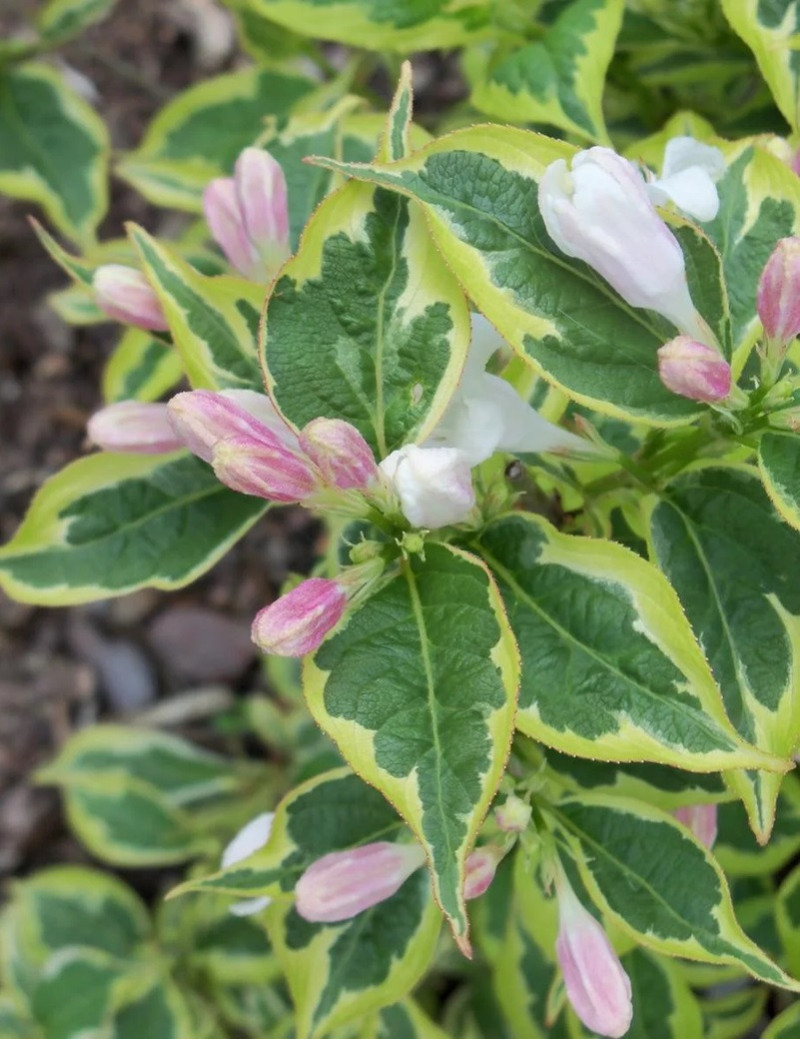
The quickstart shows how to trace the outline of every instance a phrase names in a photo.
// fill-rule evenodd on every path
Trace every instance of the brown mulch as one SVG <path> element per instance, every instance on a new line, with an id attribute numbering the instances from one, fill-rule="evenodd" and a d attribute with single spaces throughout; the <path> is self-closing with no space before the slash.
<path id="1" fill-rule="evenodd" d="M 179 692 L 199 691 L 190 715 L 230 706 L 238 695 L 263 683 L 248 630 L 254 612 L 272 599 L 290 570 L 307 571 L 314 558 L 320 527 L 300 509 L 281 509 L 257 525 L 219 566 L 193 586 L 171 595 L 146 590 L 112 601 L 56 611 L 13 603 L 0 592 L 0 875 L 27 872 L 50 862 L 86 858 L 65 827 L 55 791 L 32 785 L 31 771 L 51 758 L 74 729 L 101 719 L 133 721 L 156 702 Z M 0 197 L 0 539 L 10 539 L 36 490 L 46 478 L 88 450 L 84 434 L 86 419 L 100 404 L 100 373 L 120 331 L 112 324 L 75 329 L 64 324 L 47 305 L 45 295 L 65 284 L 64 276 L 42 251 L 25 218 L 35 208 Z M 210 55 L 190 15 L 192 5 L 174 0 L 120 0 L 111 17 L 62 50 L 61 57 L 93 82 L 116 149 L 134 147 L 153 113 L 175 92 L 198 79 L 234 66 L 241 54 Z M 132 219 L 157 232 L 164 216 L 120 182 L 113 182 L 111 209 L 101 229 L 101 238 L 119 235 L 124 222 Z M 6 5 L 0 0 L 0 36 L 17 29 L 37 5 L 27 0 Z M 208 718 L 191 720 L 191 737 L 208 744 L 220 741 Z"/>

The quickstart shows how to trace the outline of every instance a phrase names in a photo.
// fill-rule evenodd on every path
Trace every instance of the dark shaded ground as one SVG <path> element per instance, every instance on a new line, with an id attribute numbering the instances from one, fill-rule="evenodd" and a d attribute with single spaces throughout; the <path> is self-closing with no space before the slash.
<path id="1" fill-rule="evenodd" d="M 195 692 L 181 703 L 182 731 L 207 744 L 220 740 L 207 721 L 215 712 L 233 704 L 237 693 L 263 682 L 248 630 L 253 613 L 271 599 L 290 569 L 306 571 L 313 560 L 319 527 L 301 510 L 283 509 L 263 520 L 211 574 L 184 591 L 167 595 L 146 590 L 117 600 L 64 610 L 39 609 L 11 602 L 0 591 L 0 875 L 28 871 L 49 862 L 87 858 L 65 829 L 56 792 L 33 786 L 30 772 L 50 758 L 72 730 L 101 718 L 134 720 L 164 698 L 182 690 Z M 113 324 L 76 329 L 65 325 L 46 305 L 45 294 L 66 284 L 63 275 L 42 251 L 25 220 L 34 207 L 0 200 L 0 542 L 11 537 L 35 491 L 47 477 L 87 450 L 83 434 L 87 418 L 100 404 L 100 372 L 120 331 Z M 241 59 L 234 47 L 220 48 L 226 36 L 217 22 L 208 41 L 208 25 L 196 21 L 200 0 L 120 0 L 112 16 L 62 51 L 63 58 L 93 82 L 116 149 L 134 147 L 152 114 L 176 91 L 202 77 L 234 66 Z M 124 185 L 113 182 L 111 211 L 99 237 L 118 236 L 124 221 L 132 219 L 157 232 L 166 218 Z M 0 36 L 19 27 L 35 5 L 25 0 L 0 0 Z"/>

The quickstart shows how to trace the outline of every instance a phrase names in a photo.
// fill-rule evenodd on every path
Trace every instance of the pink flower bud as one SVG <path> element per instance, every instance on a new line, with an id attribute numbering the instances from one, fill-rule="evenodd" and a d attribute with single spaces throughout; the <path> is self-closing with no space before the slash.
<path id="1" fill-rule="evenodd" d="M 686 336 L 678 336 L 658 349 L 659 375 L 663 384 L 672 392 L 696 401 L 711 403 L 725 400 L 730 395 L 732 378 L 730 366 L 717 350 Z"/>
<path id="2" fill-rule="evenodd" d="M 285 446 L 275 436 L 271 443 L 264 435 L 258 439 L 247 437 L 232 437 L 219 441 L 213 449 L 212 464 L 215 472 L 220 481 L 232 489 L 241 493 L 285 503 L 294 503 L 303 501 L 319 489 L 319 476 L 308 460 Z"/>
<path id="3" fill-rule="evenodd" d="M 317 648 L 327 634 L 340 621 L 347 599 L 347 591 L 335 580 L 311 577 L 259 612 L 254 619 L 251 633 L 253 641 L 265 652 L 290 657 L 301 657 Z"/>
<path id="4" fill-rule="evenodd" d="M 712 848 L 717 836 L 717 806 L 711 803 L 684 806 L 674 810 L 674 817 L 693 833 L 697 840 L 708 848 Z"/>
<path id="5" fill-rule="evenodd" d="M 495 819 L 501 830 L 507 833 L 520 833 L 526 830 L 530 822 L 532 813 L 530 805 L 512 793 L 504 803 L 495 810 Z"/>
<path id="6" fill-rule="evenodd" d="M 157 454 L 175 451 L 185 447 L 182 441 L 175 433 L 169 418 L 167 405 L 129 400 L 111 404 L 93 414 L 87 425 L 87 434 L 92 443 L 106 451 Z"/>
<path id="7" fill-rule="evenodd" d="M 502 859 L 504 854 L 501 848 L 489 845 L 475 849 L 467 858 L 465 868 L 465 881 L 464 896 L 465 900 L 471 900 L 479 897 L 487 890 L 493 879 L 498 865 Z"/>
<path id="8" fill-rule="evenodd" d="M 390 483 L 399 500 L 403 513 L 414 527 L 434 529 L 464 521 L 475 504 L 469 460 L 461 450 L 448 447 L 421 447 L 411 444 L 394 451 L 382 461 L 379 468 Z"/>
<path id="9" fill-rule="evenodd" d="M 97 303 L 107 314 L 118 321 L 152 331 L 163 331 L 168 329 L 169 325 L 156 293 L 141 272 L 128 266 L 116 264 L 110 264 L 97 267 L 93 277 L 93 286 Z"/>
<path id="10" fill-rule="evenodd" d="M 581 904 L 564 875 L 557 880 L 560 928 L 556 946 L 556 953 L 563 972 L 567 996 L 577 1015 L 587 1027 L 602 1036 L 621 1038 L 630 1027 L 632 1016 L 631 987 L 630 981 L 600 924 Z"/>
<path id="11" fill-rule="evenodd" d="M 379 472 L 372 450 L 358 430 L 346 421 L 335 419 L 318 418 L 308 423 L 300 433 L 299 444 L 319 470 L 325 483 L 343 489 L 365 489 L 378 480 Z"/>
<path id="12" fill-rule="evenodd" d="M 788 237 L 778 242 L 762 272 L 757 291 L 757 308 L 766 336 L 777 343 L 786 344 L 795 338 L 800 332 L 800 237 Z"/>
<path id="13" fill-rule="evenodd" d="M 290 449 L 297 447 L 297 438 L 280 417 L 270 399 L 264 394 L 248 390 L 231 390 L 219 392 L 203 390 L 178 393 L 169 402 L 168 407 L 173 428 L 188 449 L 205 461 L 211 462 L 215 446 L 221 440 L 233 437 L 241 437 L 271 446 L 280 441 Z"/>
<path id="14" fill-rule="evenodd" d="M 348 919 L 394 895 L 408 878 L 424 863 L 425 857 L 421 845 L 376 842 L 356 848 L 328 854 L 313 863 L 301 876 L 295 888 L 297 912 L 305 919 L 313 922 L 330 923 Z"/>
<path id="15" fill-rule="evenodd" d="M 219 178 L 211 181 L 204 191 L 203 204 L 206 219 L 212 234 L 232 265 L 246 277 L 258 281 L 269 280 L 289 254 L 289 227 L 286 182 L 281 166 L 262 148 L 246 148 L 236 161 L 233 178 Z"/>

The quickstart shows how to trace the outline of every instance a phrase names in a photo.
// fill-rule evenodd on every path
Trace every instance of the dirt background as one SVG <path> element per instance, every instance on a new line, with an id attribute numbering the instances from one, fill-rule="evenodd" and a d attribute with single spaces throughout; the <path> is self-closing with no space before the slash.
<path id="1" fill-rule="evenodd" d="M 163 711 L 167 697 L 174 729 L 207 746 L 224 746 L 225 739 L 212 724 L 215 716 L 235 706 L 237 696 L 264 684 L 249 630 L 252 614 L 273 598 L 289 571 L 308 571 L 319 548 L 320 526 L 302 510 L 289 508 L 270 513 L 206 578 L 170 596 L 147 589 L 118 599 L 65 610 L 40 609 L 12 602 L 0 592 L 0 877 L 24 874 L 53 862 L 91 860 L 66 829 L 57 792 L 33 784 L 31 772 L 50 759 L 73 730 L 104 718 L 136 723 Z M 65 285 L 65 277 L 43 252 L 25 219 L 36 208 L 0 197 L 0 543 L 12 536 L 37 488 L 52 474 L 88 450 L 84 432 L 87 419 L 100 405 L 101 370 L 120 333 L 114 323 L 75 329 L 63 323 L 47 305 L 46 294 Z M 228 13 L 207 0 L 120 0 L 111 16 L 59 52 L 59 59 L 88 80 L 116 150 L 134 148 L 153 114 L 180 89 L 202 78 L 237 67 L 242 61 Z M 133 219 L 157 234 L 167 218 L 119 181 L 112 181 L 111 209 L 100 229 L 100 238 L 119 236 L 124 222 Z M 37 5 L 30 0 L 0 0 L 0 37 L 21 30 Z"/>

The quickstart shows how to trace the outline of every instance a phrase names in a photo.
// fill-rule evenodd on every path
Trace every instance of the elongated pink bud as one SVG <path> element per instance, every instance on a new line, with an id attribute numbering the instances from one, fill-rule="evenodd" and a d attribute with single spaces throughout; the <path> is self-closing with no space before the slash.
<path id="1" fill-rule="evenodd" d="M 317 648 L 328 633 L 341 619 L 347 600 L 347 592 L 337 581 L 321 578 L 309 578 L 259 612 L 254 619 L 251 633 L 253 641 L 265 652 L 289 657 L 301 657 Z"/>
<path id="2" fill-rule="evenodd" d="M 232 437 L 219 441 L 213 449 L 212 465 L 219 480 L 234 490 L 241 493 L 285 503 L 302 502 L 320 488 L 319 477 L 316 471 L 306 458 L 288 448 L 272 435 L 274 439 L 271 443 L 265 435 L 258 439 L 247 437 Z"/>
<path id="3" fill-rule="evenodd" d="M 188 449 L 205 461 L 211 462 L 215 446 L 222 440 L 233 437 L 242 437 L 270 446 L 280 442 L 289 448 L 297 447 L 297 438 L 280 417 L 267 396 L 250 390 L 231 390 L 219 392 L 203 390 L 178 393 L 169 402 L 168 406 L 173 428 Z"/>
<path id="4" fill-rule="evenodd" d="M 169 419 L 167 405 L 130 400 L 114 403 L 93 414 L 87 425 L 87 434 L 92 443 L 104 450 L 115 452 L 158 454 L 175 451 L 184 447 L 182 440 L 176 436 Z"/>
<path id="5" fill-rule="evenodd" d="M 408 878 L 424 863 L 425 855 L 420 845 L 376 842 L 356 848 L 328 854 L 313 863 L 301 876 L 295 888 L 297 912 L 308 921 L 330 923 L 348 919 L 394 895 Z"/>
<path id="6" fill-rule="evenodd" d="M 300 434 L 299 444 L 319 470 L 325 483 L 343 489 L 366 489 L 379 479 L 379 472 L 372 450 L 358 430 L 346 421 L 335 419 L 318 418 L 307 424 Z"/>
<path id="7" fill-rule="evenodd" d="M 587 1027 L 602 1036 L 621 1038 L 630 1027 L 632 1016 L 631 987 L 630 980 L 601 926 L 579 901 L 564 875 L 557 880 L 560 928 L 556 946 L 556 953 L 563 972 L 567 996 L 577 1015 Z"/>
<path id="8" fill-rule="evenodd" d="M 464 899 L 469 900 L 477 898 L 486 891 L 494 878 L 497 867 L 503 857 L 504 853 L 502 849 L 495 846 L 487 845 L 476 849 L 467 857 L 465 868 L 465 878 Z"/>
<path id="9" fill-rule="evenodd" d="M 281 166 L 262 148 L 246 148 L 236 161 L 233 178 L 219 178 L 211 181 L 205 190 L 203 198 L 204 213 L 212 234 L 232 265 L 247 278 L 259 281 L 267 280 L 273 276 L 282 262 L 289 257 L 289 227 L 286 182 Z"/>
<path id="10" fill-rule="evenodd" d="M 672 392 L 696 401 L 713 403 L 725 400 L 731 392 L 732 376 L 730 366 L 717 350 L 686 336 L 679 336 L 664 344 L 658 351 L 659 375 L 663 384 Z"/>
<path id="11" fill-rule="evenodd" d="M 717 806 L 712 803 L 704 803 L 685 806 L 674 810 L 674 817 L 690 830 L 698 840 L 709 849 L 713 847 L 717 834 Z"/>
<path id="12" fill-rule="evenodd" d="M 163 331 L 168 329 L 169 325 L 156 293 L 141 272 L 131 267 L 117 264 L 110 264 L 97 267 L 93 277 L 93 285 L 96 301 L 103 311 L 118 321 L 152 331 Z"/>
<path id="13" fill-rule="evenodd" d="M 800 334 L 800 237 L 787 237 L 778 242 L 762 272 L 757 291 L 757 310 L 766 335 L 771 340 L 780 344 L 786 344 Z"/>

